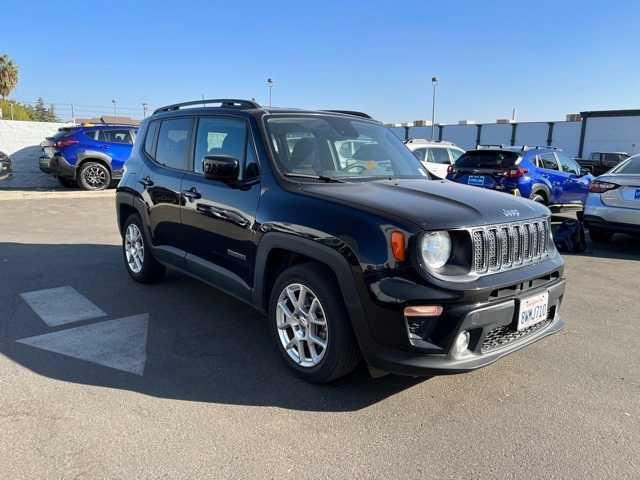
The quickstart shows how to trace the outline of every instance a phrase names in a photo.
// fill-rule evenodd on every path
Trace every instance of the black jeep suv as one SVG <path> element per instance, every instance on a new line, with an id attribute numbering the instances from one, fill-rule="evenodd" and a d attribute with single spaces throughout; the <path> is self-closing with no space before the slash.
<path id="1" fill-rule="evenodd" d="M 548 208 L 534 202 L 431 178 L 413 154 L 382 124 L 359 112 L 264 108 L 251 101 L 222 99 L 184 103 L 161 108 L 143 122 L 117 192 L 118 223 L 123 239 L 124 263 L 133 280 L 146 283 L 159 280 L 169 266 L 210 284 L 266 313 L 277 347 L 290 367 L 309 381 L 327 382 L 351 372 L 363 357 L 374 373 L 389 372 L 411 375 L 462 372 L 481 367 L 563 328 L 558 311 L 564 294 L 563 261 L 553 246 Z"/>

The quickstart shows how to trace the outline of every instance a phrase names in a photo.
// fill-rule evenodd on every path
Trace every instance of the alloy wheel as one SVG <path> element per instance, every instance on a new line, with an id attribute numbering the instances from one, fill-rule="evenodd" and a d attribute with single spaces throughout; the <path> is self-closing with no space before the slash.
<path id="1" fill-rule="evenodd" d="M 144 243 L 142 235 L 137 225 L 132 223 L 126 228 L 124 247 L 127 263 L 131 271 L 136 274 L 140 273 L 142 271 L 144 259 Z"/>
<path id="2" fill-rule="evenodd" d="M 102 168 L 98 166 L 91 166 L 82 173 L 86 182 L 91 188 L 98 189 L 104 187 L 107 181 L 107 172 Z"/>
<path id="3" fill-rule="evenodd" d="M 279 338 L 283 347 L 291 359 L 302 367 L 311 368 L 320 364 L 325 355 L 328 343 L 328 327 L 325 312 L 317 296 L 311 289 L 300 283 L 293 283 L 286 286 L 279 295 L 277 305 L 276 320 Z"/>

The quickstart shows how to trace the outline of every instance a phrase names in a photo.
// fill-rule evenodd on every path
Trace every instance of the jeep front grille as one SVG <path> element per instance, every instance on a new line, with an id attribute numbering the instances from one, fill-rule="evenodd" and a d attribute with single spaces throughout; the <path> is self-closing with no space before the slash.
<path id="1" fill-rule="evenodd" d="M 535 263 L 545 258 L 553 251 L 552 240 L 550 232 L 550 225 L 547 219 L 510 223 L 476 228 L 470 230 L 472 243 L 472 273 L 481 274 L 499 272 L 512 269 L 527 264 Z"/>

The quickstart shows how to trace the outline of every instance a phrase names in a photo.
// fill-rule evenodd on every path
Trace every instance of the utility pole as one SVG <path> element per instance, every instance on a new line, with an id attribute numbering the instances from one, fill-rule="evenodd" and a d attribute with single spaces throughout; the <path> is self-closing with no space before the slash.
<path id="1" fill-rule="evenodd" d="M 269 106 L 271 109 L 272 105 L 272 90 L 274 83 L 272 79 L 268 77 L 267 82 L 269 90 Z"/>
<path id="2" fill-rule="evenodd" d="M 71 112 L 71 119 L 74 124 L 75 124 L 74 106 L 73 104 L 72 104 L 70 104 Z"/>
<path id="3" fill-rule="evenodd" d="M 432 102 L 432 115 L 431 136 L 431 140 L 434 140 L 435 128 L 435 116 L 436 94 L 436 88 L 438 81 L 437 77 L 433 75 L 432 80 L 433 93 Z"/>
<path id="4" fill-rule="evenodd" d="M 112 101 L 113 107 L 113 111 L 114 117 L 117 117 L 117 114 L 116 101 L 114 98 Z"/>
<path id="5" fill-rule="evenodd" d="M 147 114 L 147 112 L 148 104 L 145 102 L 142 103 L 143 111 L 143 118 L 146 118 Z"/>
<path id="6" fill-rule="evenodd" d="M 13 105 L 14 104 L 10 102 L 9 104 L 10 106 L 10 112 L 11 120 L 14 120 Z"/>

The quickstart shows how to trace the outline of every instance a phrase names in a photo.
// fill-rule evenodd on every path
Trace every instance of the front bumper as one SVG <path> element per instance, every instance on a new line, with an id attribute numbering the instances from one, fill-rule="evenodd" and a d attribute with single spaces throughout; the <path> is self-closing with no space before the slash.
<path id="1" fill-rule="evenodd" d="M 389 285 L 375 286 L 372 290 L 379 290 L 375 301 L 365 307 L 369 328 L 369 336 L 357 332 L 362 352 L 369 366 L 392 373 L 415 376 L 460 373 L 487 366 L 501 358 L 562 329 L 564 325 L 560 312 L 565 290 L 561 257 L 557 257 L 546 264 L 540 264 L 523 269 L 508 272 L 511 281 L 490 286 L 485 284 L 481 289 L 463 291 L 443 290 L 428 286 L 413 284 L 405 280 L 401 283 L 396 281 L 397 295 L 404 295 L 407 301 L 397 301 L 394 306 L 388 301 L 384 306 L 380 300 L 396 296 Z M 520 302 L 524 299 L 548 291 L 548 304 L 547 319 L 521 332 L 517 332 L 516 326 Z M 443 307 L 442 315 L 435 317 L 405 318 L 403 314 L 404 306 L 439 305 Z M 455 339 L 463 330 L 470 333 L 469 349 L 457 356 L 452 353 Z M 386 283 L 395 282 L 390 278 Z"/>

